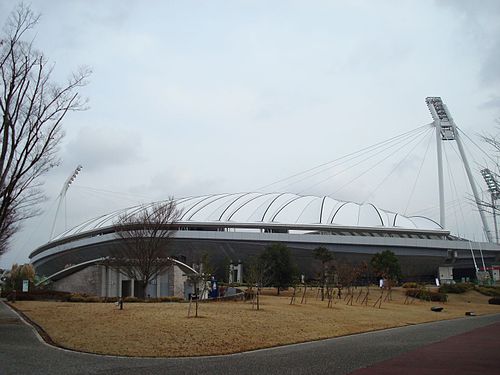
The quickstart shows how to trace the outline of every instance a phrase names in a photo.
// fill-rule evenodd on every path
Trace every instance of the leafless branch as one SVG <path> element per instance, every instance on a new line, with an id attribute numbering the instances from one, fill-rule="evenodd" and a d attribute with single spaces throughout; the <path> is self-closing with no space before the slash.
<path id="1" fill-rule="evenodd" d="M 181 212 L 177 209 L 174 199 L 170 197 L 168 201 L 140 207 L 133 212 L 119 217 L 114 226 L 114 230 L 119 238 L 118 244 L 108 261 L 109 265 L 130 278 L 141 282 L 144 290 L 149 282 L 172 264 L 168 256 L 168 248 L 175 232 L 174 223 L 179 219 Z"/>
<path id="2" fill-rule="evenodd" d="M 32 41 L 28 42 L 23 40 L 24 35 L 38 23 L 39 15 L 34 14 L 28 6 L 20 4 L 11 14 L 6 24 L 4 35 L 0 37 L 0 204 L 0 254 L 7 250 L 9 240 L 19 227 L 19 222 L 39 213 L 37 206 L 44 198 L 41 186 L 40 177 L 60 162 L 57 156 L 58 145 L 63 135 L 61 123 L 68 112 L 86 109 L 86 102 L 77 91 L 86 84 L 91 71 L 87 68 L 83 68 L 71 76 L 65 85 L 57 85 L 51 79 L 53 66 L 49 65 L 43 54 L 35 49 Z"/>

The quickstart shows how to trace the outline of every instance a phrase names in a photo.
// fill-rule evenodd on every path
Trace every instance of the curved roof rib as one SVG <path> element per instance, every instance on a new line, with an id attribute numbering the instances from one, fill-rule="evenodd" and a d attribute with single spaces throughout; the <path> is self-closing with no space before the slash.
<path id="1" fill-rule="evenodd" d="M 349 226 L 399 228 L 430 230 L 442 230 L 441 226 L 431 219 L 415 216 L 409 217 L 381 209 L 371 203 L 361 204 L 336 200 L 325 196 L 305 196 L 289 193 L 278 193 L 243 192 L 239 193 L 216 194 L 183 198 L 176 200 L 177 206 L 182 212 L 179 223 L 212 223 L 217 222 L 224 223 L 237 222 L 242 224 L 260 222 L 267 224 L 274 224 L 278 218 L 280 223 L 293 225 L 298 223 L 330 226 L 335 225 Z M 120 210 L 88 220 L 73 228 L 64 232 L 53 239 L 52 241 L 94 230 L 111 228 L 118 217 L 125 215 L 130 215 L 145 207 L 150 207 L 152 204 L 135 206 Z M 335 221 L 337 217 L 341 218 L 342 222 Z"/>
<path id="2" fill-rule="evenodd" d="M 383 225 L 384 227 L 384 221 L 381 214 L 379 210 L 376 206 L 371 203 L 368 204 L 371 206 L 372 206 L 380 219 L 382 227 Z"/>

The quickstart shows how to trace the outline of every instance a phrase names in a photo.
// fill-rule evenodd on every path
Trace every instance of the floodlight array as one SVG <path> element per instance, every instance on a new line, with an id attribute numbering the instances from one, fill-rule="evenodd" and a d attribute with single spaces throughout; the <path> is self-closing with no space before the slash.
<path id="1" fill-rule="evenodd" d="M 451 140 L 455 140 L 456 137 L 452 119 L 448 112 L 448 111 L 441 98 L 439 97 L 427 97 L 426 102 L 430 112 L 435 122 L 439 122 L 439 126 L 441 135 L 441 139 L 447 141 Z"/>
<path id="2" fill-rule="evenodd" d="M 83 165 L 78 165 L 74 172 L 73 173 L 68 179 L 66 185 L 68 189 L 69 187 L 76 178 L 79 173 L 83 167 L 81 166 Z"/>
<path id="3" fill-rule="evenodd" d="M 485 181 L 488 188 L 488 190 L 492 195 L 493 199 L 498 199 L 500 196 L 500 187 L 497 182 L 493 173 L 487 168 L 481 170 L 481 173 Z"/>
<path id="4" fill-rule="evenodd" d="M 426 97 L 426 102 L 430 110 L 431 105 L 433 107 L 439 119 L 439 120 L 443 121 L 450 122 L 447 112 L 440 97 Z"/>

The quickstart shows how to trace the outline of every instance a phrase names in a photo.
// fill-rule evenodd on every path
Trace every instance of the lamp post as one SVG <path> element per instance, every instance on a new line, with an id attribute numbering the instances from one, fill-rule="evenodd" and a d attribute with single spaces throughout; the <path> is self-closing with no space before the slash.
<path id="1" fill-rule="evenodd" d="M 491 195 L 491 204 L 493 215 L 494 222 L 495 232 L 496 243 L 499 243 L 498 228 L 496 216 L 496 201 L 500 196 L 500 188 L 497 182 L 494 174 L 487 168 L 481 170 L 481 173 L 485 181 L 489 191 Z"/>

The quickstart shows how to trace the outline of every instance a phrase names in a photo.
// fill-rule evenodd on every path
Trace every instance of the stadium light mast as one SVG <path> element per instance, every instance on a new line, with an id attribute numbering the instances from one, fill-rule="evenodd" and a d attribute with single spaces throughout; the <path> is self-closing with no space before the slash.
<path id="1" fill-rule="evenodd" d="M 53 223 L 51 231 L 50 239 L 49 240 L 53 238 L 56 222 L 57 218 L 63 199 L 65 200 L 67 191 L 80 172 L 83 167 L 81 166 L 83 165 L 78 165 L 71 175 L 69 176 L 63 185 L 61 191 L 58 196 L 59 201 Z M 66 213 L 65 216 L 65 230 L 67 225 L 66 220 Z"/>
<path id="2" fill-rule="evenodd" d="M 446 106 L 440 97 L 427 97 L 426 102 L 433 118 L 436 129 L 438 168 L 439 191 L 440 213 L 440 223 L 443 228 L 445 227 L 444 190 L 442 160 L 442 142 L 455 140 L 457 144 L 466 172 L 482 222 L 484 231 L 488 242 L 492 242 L 491 233 L 482 207 L 477 188 L 474 181 L 473 176 L 459 134 L 458 129 Z"/>
<path id="3" fill-rule="evenodd" d="M 485 181 L 489 191 L 491 195 L 491 206 L 493 215 L 495 235 L 496 243 L 499 243 L 498 228 L 497 220 L 496 215 L 496 201 L 500 196 L 500 186 L 496 180 L 495 175 L 487 168 L 481 169 L 481 173 Z"/>

